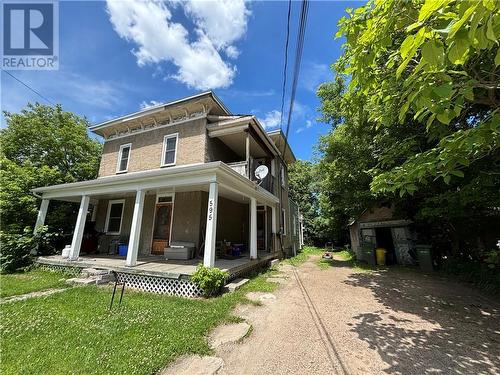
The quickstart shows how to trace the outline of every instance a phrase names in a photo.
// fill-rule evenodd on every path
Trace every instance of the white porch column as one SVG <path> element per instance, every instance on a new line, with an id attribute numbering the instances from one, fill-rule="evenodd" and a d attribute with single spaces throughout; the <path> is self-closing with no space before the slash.
<path id="1" fill-rule="evenodd" d="M 34 229 L 34 233 L 36 233 L 38 227 L 44 225 L 45 220 L 48 209 L 48 207 L 50 200 L 48 199 L 42 199 L 36 222 Z"/>
<path id="2" fill-rule="evenodd" d="M 275 234 L 277 233 L 277 229 L 276 212 L 276 206 L 275 204 L 271 206 L 272 212 L 271 224 L 272 228 L 272 233 Z"/>
<path id="3" fill-rule="evenodd" d="M 250 198 L 250 259 L 257 259 L 257 203 L 255 198 Z"/>
<path id="4" fill-rule="evenodd" d="M 79 256 L 82 239 L 83 236 L 86 219 L 90 198 L 87 194 L 81 197 L 81 202 L 76 223 L 73 236 L 69 258 L 69 260 L 77 260 Z"/>
<path id="5" fill-rule="evenodd" d="M 137 264 L 137 260 L 139 245 L 141 228 L 145 195 L 145 191 L 139 189 L 136 194 L 133 216 L 132 221 L 126 262 L 126 266 L 134 266 Z"/>
<path id="6" fill-rule="evenodd" d="M 211 182 L 209 188 L 208 207 L 207 211 L 206 228 L 205 242 L 204 253 L 204 266 L 209 267 L 214 267 L 215 263 L 215 250 L 216 240 L 217 218 L 218 192 L 218 182 Z"/>

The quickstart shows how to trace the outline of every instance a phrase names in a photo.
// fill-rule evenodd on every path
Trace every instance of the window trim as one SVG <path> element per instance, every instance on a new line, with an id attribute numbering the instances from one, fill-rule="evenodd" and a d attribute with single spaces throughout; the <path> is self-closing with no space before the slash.
<path id="1" fill-rule="evenodd" d="M 176 161 L 178 146 L 178 133 L 172 133 L 174 134 L 169 134 L 164 136 L 163 143 L 161 159 L 161 167 L 165 167 L 172 166 L 176 165 Z M 173 163 L 165 163 L 166 155 L 167 140 L 172 138 L 176 139 L 174 155 L 174 159 Z"/>
<path id="2" fill-rule="evenodd" d="M 121 173 L 125 173 L 128 172 L 128 168 L 130 160 L 131 153 L 131 149 L 132 143 L 129 143 L 121 145 L 118 153 L 118 158 L 116 168 L 116 172 L 117 174 Z M 126 168 L 123 170 L 118 169 L 120 168 L 123 153 L 123 149 L 124 149 L 128 147 L 129 148 L 129 152 L 127 160 Z"/>
<path id="3" fill-rule="evenodd" d="M 122 227 L 125 208 L 125 199 L 117 199 L 115 200 L 110 200 L 108 201 L 108 205 L 105 224 L 105 233 L 108 235 L 120 235 Z M 120 223 L 120 227 L 118 231 L 119 232 L 112 232 L 108 231 L 109 226 L 109 222 L 111 210 L 111 206 L 114 204 L 119 204 L 120 202 L 123 206 L 121 214 Z"/>

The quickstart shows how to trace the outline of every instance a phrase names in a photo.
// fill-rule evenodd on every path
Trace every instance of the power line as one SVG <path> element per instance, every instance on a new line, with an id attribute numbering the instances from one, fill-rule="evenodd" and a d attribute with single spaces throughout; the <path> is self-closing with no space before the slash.
<path id="1" fill-rule="evenodd" d="M 303 0 L 301 9 L 299 25 L 299 30 L 297 40 L 293 78 L 290 100 L 286 129 L 285 136 L 285 143 L 283 153 L 284 157 L 288 146 L 288 138 L 291 120 L 294 104 L 299 74 L 300 74 L 300 69 L 304 42 L 306 26 L 307 22 L 308 10 L 309 3 L 308 0 Z"/>
<path id="2" fill-rule="evenodd" d="M 287 23 L 286 39 L 285 46 L 284 67 L 283 74 L 283 78 L 282 97 L 281 101 L 280 122 L 280 128 L 283 129 L 283 121 L 285 96 L 286 86 L 287 75 L 288 55 L 289 38 L 290 32 L 291 7 L 292 1 L 293 0 L 289 0 L 288 4 Z"/>
<path id="3" fill-rule="evenodd" d="M 49 103 L 53 105 L 56 105 L 52 101 L 40 93 L 36 90 L 31 87 L 27 84 L 16 77 L 9 72 L 3 69 L 1 69 L 3 72 L 7 74 L 18 82 L 43 99 Z"/>

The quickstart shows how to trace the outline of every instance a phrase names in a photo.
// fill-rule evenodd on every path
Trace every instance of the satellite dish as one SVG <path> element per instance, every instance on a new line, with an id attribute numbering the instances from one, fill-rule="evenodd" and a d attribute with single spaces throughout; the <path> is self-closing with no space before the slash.
<path id="1" fill-rule="evenodd" d="M 262 180 L 267 176 L 269 171 L 267 166 L 263 165 L 260 165 L 260 166 L 256 168 L 254 173 L 256 178 L 260 180 Z"/>

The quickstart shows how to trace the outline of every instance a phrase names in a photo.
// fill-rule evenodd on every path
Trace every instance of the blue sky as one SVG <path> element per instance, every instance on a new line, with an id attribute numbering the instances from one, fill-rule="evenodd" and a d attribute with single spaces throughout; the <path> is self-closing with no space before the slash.
<path id="1" fill-rule="evenodd" d="M 14 75 L 54 102 L 61 103 L 64 109 L 87 117 L 92 124 L 135 111 L 147 105 L 173 100 L 212 88 L 234 114 L 255 114 L 269 130 L 279 127 L 287 5 L 287 1 L 245 3 L 233 0 L 228 7 L 221 4 L 197 1 L 139 4 L 126 1 L 114 2 L 60 2 L 60 65 L 58 71 L 11 71 Z M 328 1 L 314 1 L 310 4 L 301 71 L 289 138 L 296 156 L 301 159 L 310 159 L 319 135 L 327 132 L 329 127 L 316 121 L 319 102 L 315 94 L 317 85 L 332 78 L 329 66 L 340 54 L 342 41 L 333 39 L 338 19 L 345 14 L 345 8 L 361 6 L 361 2 Z M 43 100 L 2 72 L 1 81 L 1 100 L 2 110 L 17 112 L 30 102 Z M 291 80 L 300 2 L 294 1 L 292 5 L 292 17 L 289 62 L 289 84 Z"/>

